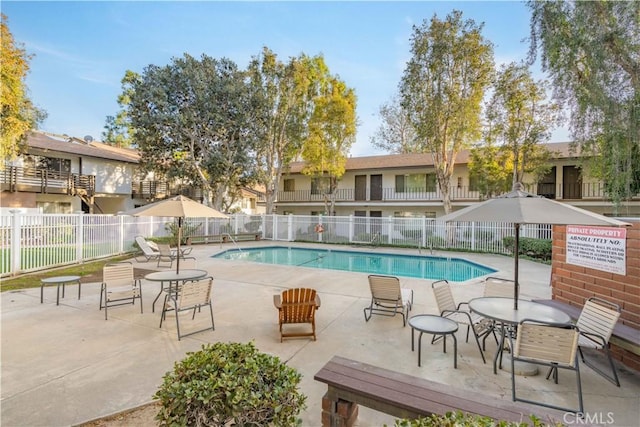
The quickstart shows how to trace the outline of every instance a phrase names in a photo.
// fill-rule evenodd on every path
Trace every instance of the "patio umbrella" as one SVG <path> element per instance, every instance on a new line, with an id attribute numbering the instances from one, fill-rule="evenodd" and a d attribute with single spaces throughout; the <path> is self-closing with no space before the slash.
<path id="1" fill-rule="evenodd" d="M 462 209 L 439 218 L 438 221 L 451 222 L 508 222 L 514 224 L 514 256 L 515 260 L 514 271 L 514 307 L 517 311 L 519 291 L 518 273 L 519 257 L 519 243 L 520 225 L 526 224 L 579 225 L 610 226 L 628 226 L 628 223 L 611 218 L 523 191 L 522 184 L 516 183 L 512 191 L 497 197 Z"/>
<path id="2" fill-rule="evenodd" d="M 228 218 L 228 216 L 214 209 L 197 202 L 184 196 L 180 195 L 143 206 L 129 211 L 123 212 L 124 215 L 141 216 L 174 217 L 178 219 L 178 232 L 177 263 L 176 272 L 179 272 L 180 256 L 180 247 L 182 236 L 182 227 L 184 218 L 201 218 L 205 217 L 212 218 Z"/>

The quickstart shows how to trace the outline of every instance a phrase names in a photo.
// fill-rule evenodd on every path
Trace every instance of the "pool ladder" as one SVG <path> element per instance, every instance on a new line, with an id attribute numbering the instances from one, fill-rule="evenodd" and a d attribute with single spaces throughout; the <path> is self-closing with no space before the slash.
<path id="1" fill-rule="evenodd" d="M 430 255 L 432 255 L 434 254 L 433 247 L 433 243 L 430 243 L 429 247 L 430 253 Z M 422 250 L 421 252 L 422 247 L 419 245 L 418 244 L 418 249 L 419 255 L 422 255 Z M 426 246 L 425 249 L 427 249 Z"/>
<path id="2" fill-rule="evenodd" d="M 240 252 L 242 251 L 237 242 L 229 233 L 223 233 L 222 236 L 225 237 L 225 236 L 229 238 L 230 241 L 234 243 L 235 246 L 238 250 Z M 221 248 L 222 246 L 222 241 L 221 243 Z"/>

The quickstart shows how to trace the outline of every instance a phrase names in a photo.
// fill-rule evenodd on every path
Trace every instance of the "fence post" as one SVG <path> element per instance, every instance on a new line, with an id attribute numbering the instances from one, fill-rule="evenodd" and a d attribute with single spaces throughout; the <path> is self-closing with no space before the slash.
<path id="1" fill-rule="evenodd" d="M 288 229 L 288 233 L 287 238 L 288 242 L 293 241 L 293 216 L 294 215 L 291 214 L 287 215 Z"/>
<path id="2" fill-rule="evenodd" d="M 11 275 L 16 275 L 20 271 L 21 261 L 21 226 L 22 226 L 21 222 L 20 210 L 11 210 L 12 216 L 12 222 L 11 249 L 11 256 L 10 271 Z"/>
<path id="3" fill-rule="evenodd" d="M 426 224 L 427 224 L 426 220 L 426 216 L 423 216 L 422 219 L 422 230 L 421 243 L 421 247 L 425 248 L 426 250 L 427 246 L 427 229 Z"/>
<path id="4" fill-rule="evenodd" d="M 351 215 L 349 215 L 348 234 L 348 241 L 351 243 L 353 243 L 354 238 L 355 226 L 354 222 L 354 217 L 351 213 Z"/>
<path id="5" fill-rule="evenodd" d="M 77 211 L 76 236 L 76 263 L 82 263 L 84 258 L 83 256 L 84 242 L 84 211 Z"/>
<path id="6" fill-rule="evenodd" d="M 279 215 L 276 214 L 272 215 L 273 234 L 273 237 L 272 237 L 274 241 L 277 240 L 278 232 L 278 222 L 277 220 L 278 216 Z"/>
<path id="7" fill-rule="evenodd" d="M 471 250 L 475 250 L 476 245 L 475 238 L 475 222 L 472 222 L 471 225 Z"/>
<path id="8" fill-rule="evenodd" d="M 393 216 L 389 216 L 388 219 L 388 225 L 387 229 L 388 239 L 388 244 L 390 244 L 390 246 L 393 242 L 393 233 L 394 223 Z"/>
<path id="9" fill-rule="evenodd" d="M 120 227 L 120 247 L 119 249 L 120 253 L 125 253 L 124 248 L 126 235 L 125 222 L 124 224 L 125 216 L 123 215 L 119 215 Z"/>

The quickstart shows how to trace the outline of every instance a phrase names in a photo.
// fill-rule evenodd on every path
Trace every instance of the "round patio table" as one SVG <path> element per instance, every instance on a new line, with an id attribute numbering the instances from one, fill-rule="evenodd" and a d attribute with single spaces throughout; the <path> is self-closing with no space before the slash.
<path id="1" fill-rule="evenodd" d="M 62 286 L 62 296 L 64 299 L 65 293 L 65 284 L 70 283 L 76 282 L 78 285 L 78 299 L 80 299 L 81 293 L 81 287 L 80 276 L 58 276 L 56 277 L 52 277 L 41 279 L 41 303 L 43 303 L 43 290 L 45 285 L 50 284 L 56 284 L 57 290 L 56 305 L 59 305 L 60 293 L 60 286 Z"/>
<path id="2" fill-rule="evenodd" d="M 471 311 L 497 322 L 501 325 L 501 337 L 498 350 L 494 358 L 494 374 L 497 374 L 497 363 L 499 356 L 501 361 L 504 347 L 504 341 L 506 333 L 506 326 L 514 327 L 519 324 L 522 320 L 527 319 L 543 323 L 570 323 L 571 319 L 569 315 L 560 310 L 553 307 L 525 300 L 518 300 L 518 309 L 514 310 L 514 300 L 511 298 L 499 297 L 483 297 L 474 299 L 468 302 Z"/>
<path id="3" fill-rule="evenodd" d="M 439 335 L 443 337 L 443 350 L 446 354 L 446 335 L 452 335 L 454 342 L 454 368 L 457 368 L 457 341 L 455 333 L 458 329 L 458 323 L 450 319 L 435 315 L 425 314 L 417 315 L 411 317 L 408 322 L 412 329 L 412 351 L 414 351 L 414 331 L 416 330 L 420 331 L 418 343 L 418 366 L 421 367 L 421 341 L 423 333 L 429 333 L 435 336 Z"/>
<path id="4" fill-rule="evenodd" d="M 151 281 L 160 282 L 160 291 L 154 300 L 152 306 L 152 312 L 155 312 L 155 304 L 163 291 L 171 292 L 178 289 L 178 282 L 183 281 L 200 279 L 208 275 L 208 272 L 204 270 L 194 269 L 185 269 L 178 272 L 174 271 L 161 271 L 150 273 L 145 275 L 145 279 Z M 169 286 L 165 288 L 164 282 L 169 282 Z M 175 283 L 175 290 L 173 287 L 173 283 Z"/>

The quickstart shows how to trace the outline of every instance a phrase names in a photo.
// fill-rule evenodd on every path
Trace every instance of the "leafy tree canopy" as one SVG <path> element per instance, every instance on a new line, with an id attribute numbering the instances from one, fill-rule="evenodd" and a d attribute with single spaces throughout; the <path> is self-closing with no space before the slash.
<path id="1" fill-rule="evenodd" d="M 446 213 L 451 212 L 450 183 L 458 152 L 480 138 L 481 128 L 481 103 L 486 89 L 490 84 L 493 71 L 493 51 L 491 43 L 481 35 L 482 25 L 478 25 L 472 20 L 463 20 L 461 11 L 454 11 L 441 21 L 435 14 L 429 23 L 426 19 L 420 27 L 414 27 L 411 43 L 412 56 L 407 65 L 400 86 L 402 108 L 406 111 L 421 143 L 419 150 L 433 155 L 438 186 L 443 197 L 443 206 Z"/>
<path id="2" fill-rule="evenodd" d="M 524 182 L 525 173 L 533 176 L 535 182 L 548 171 L 550 154 L 542 143 L 549 139 L 551 130 L 558 124 L 558 107 L 555 103 L 547 102 L 546 81 L 534 81 L 527 66 L 523 64 L 510 63 L 502 67 L 497 76 L 492 96 L 488 102 L 485 111 L 485 128 L 483 134 L 486 145 L 477 147 L 473 150 L 469 167 L 471 178 L 475 180 L 481 193 L 488 197 L 507 191 L 517 182 Z M 507 179 L 510 174 L 512 179 Z"/>
<path id="3" fill-rule="evenodd" d="M 407 113 L 402 107 L 398 98 L 394 97 L 391 101 L 381 106 L 379 112 L 382 122 L 375 135 L 371 139 L 372 146 L 394 153 L 402 154 L 419 152 L 421 147 L 415 131 Z"/>
<path id="4" fill-rule="evenodd" d="M 1 29 L 0 40 L 2 65 L 0 69 L 1 80 L 0 89 L 0 103 L 1 107 L 0 120 L 0 152 L 4 161 L 14 158 L 20 151 L 29 131 L 34 129 L 46 116 L 45 112 L 35 107 L 29 98 L 25 79 L 29 69 L 29 61 L 32 56 L 27 54 L 21 44 L 16 42 L 8 27 L 8 21 L 6 15 L 2 14 L 0 25 Z"/>
<path id="5" fill-rule="evenodd" d="M 616 205 L 640 191 L 640 1 L 531 1 L 527 3 L 532 12 L 529 61 L 533 62 L 540 52 L 543 69 L 549 72 L 555 89 L 554 96 L 568 108 L 571 114 L 571 129 L 575 143 L 587 154 L 592 154 L 588 170 L 605 183 L 605 190 Z"/>
<path id="6" fill-rule="evenodd" d="M 278 60 L 276 54 L 264 46 L 262 55 L 253 58 L 248 67 L 251 89 L 259 100 L 257 115 L 258 130 L 257 161 L 257 179 L 266 189 L 266 212 L 272 214 L 280 178 L 292 160 L 299 155 L 308 134 L 307 127 L 313 111 L 314 91 L 319 83 L 315 81 L 319 74 L 316 70 L 326 68 L 322 57 L 309 57 L 303 54 L 290 59 L 286 64 Z"/>
<path id="7" fill-rule="evenodd" d="M 138 78 L 132 79 L 127 113 L 134 131 L 134 141 L 141 151 L 143 168 L 163 174 L 169 178 L 183 178 L 205 189 L 205 198 L 209 203 L 215 198 L 215 208 L 224 210 L 239 186 L 249 178 L 245 171 L 251 171 L 255 144 L 254 100 L 245 82 L 245 73 L 239 70 L 235 63 L 227 59 L 216 60 L 205 55 L 199 60 L 186 54 L 181 58 L 173 59 L 171 64 L 162 67 L 149 65 Z"/>

